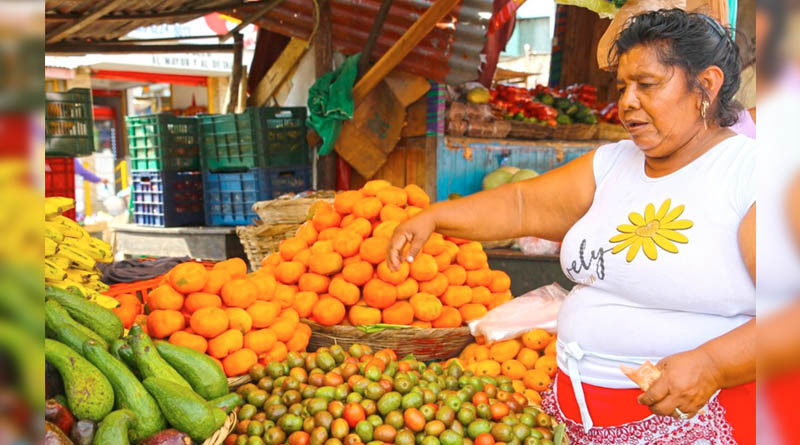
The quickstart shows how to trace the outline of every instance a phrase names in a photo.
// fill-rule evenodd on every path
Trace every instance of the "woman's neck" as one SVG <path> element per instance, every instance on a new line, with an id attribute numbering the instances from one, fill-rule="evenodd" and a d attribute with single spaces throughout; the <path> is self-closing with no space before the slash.
<path id="1" fill-rule="evenodd" d="M 648 177 L 655 178 L 666 176 L 677 171 L 686 166 L 704 154 L 719 143 L 728 138 L 736 134 L 728 128 L 716 126 L 707 129 L 701 128 L 683 144 L 677 149 L 667 156 L 657 158 L 646 156 L 645 161 L 645 172 Z"/>

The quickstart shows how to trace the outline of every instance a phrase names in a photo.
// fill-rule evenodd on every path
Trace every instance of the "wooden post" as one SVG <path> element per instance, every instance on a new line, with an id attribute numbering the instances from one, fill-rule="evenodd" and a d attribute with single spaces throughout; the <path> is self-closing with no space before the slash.
<path id="1" fill-rule="evenodd" d="M 234 36 L 234 56 L 231 82 L 229 86 L 229 91 L 227 107 L 226 113 L 235 113 L 239 95 L 239 88 L 241 83 L 242 75 L 243 42 L 242 33 L 236 33 Z"/>
<path id="2" fill-rule="evenodd" d="M 330 0 L 319 0 L 319 27 L 313 41 L 315 56 L 315 73 L 317 78 L 333 70 L 331 36 L 332 30 L 331 7 Z M 337 155 L 335 151 L 331 151 L 331 153 L 327 155 L 319 157 L 317 161 L 317 188 L 321 190 L 336 190 L 336 175 Z"/>
<path id="3" fill-rule="evenodd" d="M 361 54 L 358 65 L 358 76 L 359 78 L 364 75 L 369 65 L 369 60 L 375 46 L 383 24 L 390 8 L 392 0 L 383 0 L 374 20 L 371 30 Z"/>

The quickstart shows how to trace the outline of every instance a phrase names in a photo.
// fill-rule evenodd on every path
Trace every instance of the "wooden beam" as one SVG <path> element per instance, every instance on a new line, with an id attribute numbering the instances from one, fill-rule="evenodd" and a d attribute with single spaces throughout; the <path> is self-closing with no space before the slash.
<path id="1" fill-rule="evenodd" d="M 315 60 L 315 73 L 317 78 L 333 70 L 332 51 L 332 31 L 331 0 L 319 0 L 319 27 L 313 41 Z M 333 150 L 327 155 L 317 157 L 316 181 L 317 189 L 323 190 L 337 190 L 337 171 L 338 155 Z M 311 131 L 310 134 L 317 136 L 315 132 Z M 311 147 L 317 147 L 315 142 Z"/>
<path id="2" fill-rule="evenodd" d="M 182 17 L 193 16 L 202 16 L 210 13 L 228 11 L 243 7 L 258 7 L 267 3 L 265 2 L 245 2 L 241 0 L 236 0 L 228 3 L 215 6 L 190 9 L 183 9 L 172 11 L 142 14 L 124 14 L 106 15 L 98 19 L 98 21 L 125 21 L 148 20 Z M 83 15 L 69 13 L 65 14 L 61 13 L 45 13 L 45 20 L 49 22 L 58 22 L 79 20 Z"/>
<path id="3" fill-rule="evenodd" d="M 357 83 L 353 90 L 354 102 L 358 103 L 390 72 L 397 66 L 435 26 L 442 19 L 462 0 L 436 0 L 419 18 L 370 69 Z"/>
<path id="4" fill-rule="evenodd" d="M 76 54 L 99 53 L 112 53 L 116 54 L 135 53 L 188 53 L 211 52 L 232 52 L 235 46 L 231 44 L 198 44 L 194 45 L 190 44 L 164 45 L 140 45 L 118 44 L 98 45 L 74 43 L 60 43 L 56 44 L 45 45 L 45 52 L 51 54 Z"/>
<path id="5" fill-rule="evenodd" d="M 390 8 L 392 0 L 383 0 L 374 20 L 373 24 L 364 47 L 361 53 L 358 65 L 358 78 L 364 75 L 367 70 L 371 56 L 382 28 L 384 22 Z"/>
<path id="6" fill-rule="evenodd" d="M 73 23 L 63 25 L 54 31 L 51 35 L 46 37 L 46 43 L 56 43 L 64 38 L 77 32 L 92 24 L 100 18 L 123 4 L 127 3 L 127 0 L 110 0 L 102 6 L 83 16 Z"/>
<path id="7" fill-rule="evenodd" d="M 215 39 L 219 36 L 215 34 L 213 35 L 183 36 L 184 37 L 169 37 L 146 39 L 135 39 L 113 40 L 103 40 L 91 41 L 92 44 L 116 44 L 114 43 L 124 44 L 157 43 L 187 40 L 192 40 Z"/>
<path id="8" fill-rule="evenodd" d="M 233 29 L 218 39 L 223 43 L 238 33 L 247 26 L 258 20 L 280 4 L 284 0 L 269 0 L 260 10 L 244 19 Z"/>
<path id="9" fill-rule="evenodd" d="M 251 100 L 249 104 L 253 106 L 261 106 L 267 102 L 302 56 L 305 52 L 308 46 L 307 42 L 293 37 L 292 39 L 272 66 L 258 84 L 256 89 L 251 96 Z"/>
<path id="10" fill-rule="evenodd" d="M 229 90 L 229 100 L 227 106 L 227 113 L 234 113 L 237 107 L 239 96 L 239 90 L 241 82 L 242 74 L 243 42 L 243 37 L 241 33 L 236 33 L 234 36 L 234 56 L 232 72 L 232 77 Z"/>

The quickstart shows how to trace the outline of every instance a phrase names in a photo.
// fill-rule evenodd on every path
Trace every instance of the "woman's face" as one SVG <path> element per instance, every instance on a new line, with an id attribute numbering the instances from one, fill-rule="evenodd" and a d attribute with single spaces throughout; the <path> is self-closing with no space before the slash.
<path id="1" fill-rule="evenodd" d="M 631 135 L 634 142 L 647 156 L 657 158 L 669 156 L 697 133 L 702 125 L 699 109 L 699 101 L 697 93 L 690 92 L 683 69 L 664 65 L 659 60 L 656 50 L 649 46 L 637 45 L 620 57 L 617 72 L 617 82 L 620 93 L 618 105 L 620 119 Z"/>

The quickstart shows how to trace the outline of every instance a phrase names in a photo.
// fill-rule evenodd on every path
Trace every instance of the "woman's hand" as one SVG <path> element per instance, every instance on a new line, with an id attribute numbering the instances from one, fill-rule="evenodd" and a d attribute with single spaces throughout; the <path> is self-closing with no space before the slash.
<path id="1" fill-rule="evenodd" d="M 663 416 L 680 417 L 676 408 L 690 417 L 694 417 L 708 402 L 712 395 L 721 388 L 720 382 L 720 372 L 713 360 L 707 353 L 699 349 L 696 349 L 667 357 L 657 363 L 657 367 L 661 372 L 661 377 L 653 383 L 649 389 L 638 398 L 640 404 L 647 405 L 654 414 Z"/>
<path id="2" fill-rule="evenodd" d="M 431 211 L 424 211 L 399 225 L 395 230 L 389 243 L 387 250 L 387 259 L 390 270 L 395 271 L 399 268 L 403 260 L 401 257 L 404 246 L 410 242 L 410 247 L 406 261 L 412 262 L 430 236 L 436 229 L 436 224 Z"/>

